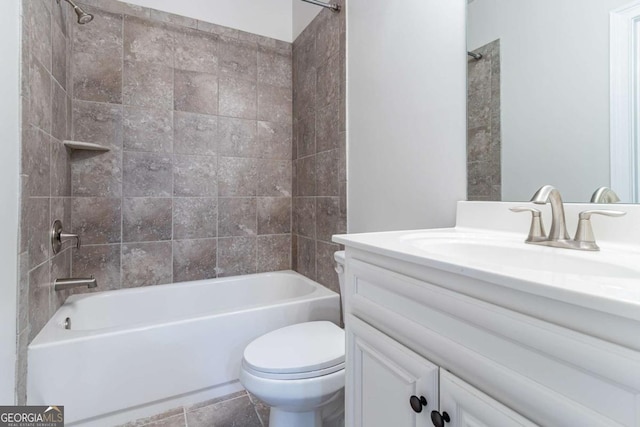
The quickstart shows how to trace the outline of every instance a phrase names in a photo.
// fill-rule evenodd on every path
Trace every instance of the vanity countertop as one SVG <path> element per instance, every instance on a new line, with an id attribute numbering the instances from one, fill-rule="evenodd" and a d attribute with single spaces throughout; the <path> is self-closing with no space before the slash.
<path id="1" fill-rule="evenodd" d="M 614 237 L 622 232 L 610 226 L 605 230 L 607 222 L 598 223 L 600 234 L 605 238 L 597 240 L 601 250 L 597 252 L 571 250 L 525 244 L 524 240 L 528 230 L 529 218 L 508 212 L 508 207 L 517 205 L 512 203 L 490 203 L 461 202 L 458 207 L 458 226 L 451 228 L 337 235 L 333 237 L 334 241 L 351 248 L 488 282 L 516 290 L 640 321 L 640 245 L 631 244 L 628 240 L 621 242 Z M 492 212 L 496 208 L 489 221 L 479 221 L 478 217 Z M 567 212 L 578 211 L 583 207 L 573 206 Z M 474 221 L 488 228 L 474 228 Z M 496 224 L 496 229 L 491 229 L 492 222 Z"/>

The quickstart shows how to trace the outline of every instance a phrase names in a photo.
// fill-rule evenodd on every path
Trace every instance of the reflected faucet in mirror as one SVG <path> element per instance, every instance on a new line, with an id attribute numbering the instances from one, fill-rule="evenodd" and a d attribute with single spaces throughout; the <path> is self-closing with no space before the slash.
<path id="1" fill-rule="evenodd" d="M 593 194 L 591 198 L 591 203 L 611 204 L 620 202 L 620 198 L 618 196 L 613 190 L 608 187 L 599 187 Z"/>

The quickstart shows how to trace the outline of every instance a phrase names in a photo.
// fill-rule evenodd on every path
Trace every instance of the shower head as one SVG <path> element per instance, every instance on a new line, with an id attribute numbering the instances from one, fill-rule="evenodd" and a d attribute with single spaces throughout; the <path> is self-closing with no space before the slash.
<path id="1" fill-rule="evenodd" d="M 71 0 L 64 0 L 67 2 L 72 6 L 77 16 L 77 20 L 78 24 L 86 24 L 92 21 L 94 17 L 93 15 L 85 12 L 81 7 L 77 5 Z M 60 0 L 57 0 L 58 5 L 60 2 Z"/>
<path id="2" fill-rule="evenodd" d="M 332 10 L 334 12 L 340 12 L 342 7 L 338 4 L 332 3 L 327 3 L 317 0 L 302 0 L 302 1 Z"/>
<path id="3" fill-rule="evenodd" d="M 80 24 L 84 24 L 88 23 L 92 21 L 94 17 L 93 15 L 85 12 L 81 9 L 76 7 L 75 11 L 78 16 L 78 21 L 76 21 Z"/>

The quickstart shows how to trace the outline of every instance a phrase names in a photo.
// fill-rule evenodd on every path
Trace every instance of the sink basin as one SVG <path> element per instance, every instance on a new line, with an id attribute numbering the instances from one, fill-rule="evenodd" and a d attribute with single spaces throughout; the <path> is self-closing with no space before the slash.
<path id="1" fill-rule="evenodd" d="M 495 239 L 475 239 L 445 238 L 445 235 L 434 238 L 425 237 L 421 238 L 407 239 L 409 244 L 432 258 L 464 260 L 467 265 L 483 265 L 490 266 L 494 269 L 503 267 L 511 269 L 528 270 L 538 273 L 547 273 L 567 275 L 599 277 L 634 278 L 640 277 L 640 270 L 618 264 L 611 257 L 592 252 L 584 253 L 569 250 L 528 245 L 521 241 L 517 242 Z"/>

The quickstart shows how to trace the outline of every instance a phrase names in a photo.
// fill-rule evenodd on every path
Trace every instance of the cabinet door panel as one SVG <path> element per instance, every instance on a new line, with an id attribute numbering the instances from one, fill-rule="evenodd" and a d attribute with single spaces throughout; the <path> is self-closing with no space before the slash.
<path id="1" fill-rule="evenodd" d="M 438 367 L 385 335 L 352 316 L 346 318 L 347 330 L 347 364 L 350 368 L 347 372 L 347 427 L 431 426 L 430 412 L 438 407 Z M 410 404 L 410 396 L 425 397 L 427 404 L 420 413 L 415 413 Z"/>
<path id="2" fill-rule="evenodd" d="M 450 422 L 446 423 L 446 427 L 535 427 L 536 425 L 515 412 L 441 368 L 440 375 L 440 403 L 441 413 L 446 412 L 450 418 Z"/>

